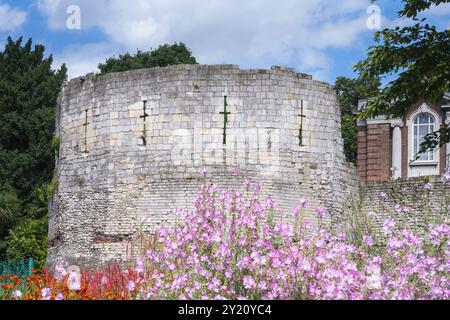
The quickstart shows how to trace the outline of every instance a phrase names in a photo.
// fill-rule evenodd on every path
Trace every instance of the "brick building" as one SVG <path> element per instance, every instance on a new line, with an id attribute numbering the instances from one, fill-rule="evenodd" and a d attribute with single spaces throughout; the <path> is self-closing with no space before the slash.
<path id="1" fill-rule="evenodd" d="M 405 178 L 440 175 L 450 163 L 450 143 L 432 152 L 417 157 L 420 146 L 426 135 L 450 125 L 450 93 L 446 93 L 439 105 L 434 105 L 421 100 L 413 105 L 403 118 L 392 118 L 382 115 L 358 123 L 358 174 L 362 182 L 369 182 L 386 181 L 392 177 L 397 178 Z M 364 109 L 367 101 L 363 100 L 359 102 L 358 113 Z"/>

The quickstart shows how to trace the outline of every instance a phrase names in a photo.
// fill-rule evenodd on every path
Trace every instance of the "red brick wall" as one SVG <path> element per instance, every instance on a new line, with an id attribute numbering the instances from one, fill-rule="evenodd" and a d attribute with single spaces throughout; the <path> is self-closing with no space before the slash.
<path id="1" fill-rule="evenodd" d="M 368 124 L 367 126 L 359 128 L 358 137 L 358 172 L 362 181 L 386 181 L 390 179 L 391 174 L 390 170 L 391 166 L 391 128 L 390 124 Z"/>

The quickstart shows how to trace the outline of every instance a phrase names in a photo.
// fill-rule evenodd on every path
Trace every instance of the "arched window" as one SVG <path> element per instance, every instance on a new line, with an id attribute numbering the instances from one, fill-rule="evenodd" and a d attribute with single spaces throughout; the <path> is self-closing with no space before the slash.
<path id="1" fill-rule="evenodd" d="M 436 127 L 436 123 L 435 119 L 431 114 L 427 113 L 421 113 L 414 118 L 413 125 L 413 153 L 414 157 L 420 150 L 420 146 L 423 141 L 424 143 L 424 138 L 429 134 L 434 132 Z M 435 152 L 429 152 L 427 153 L 421 154 L 417 161 L 435 161 Z"/>

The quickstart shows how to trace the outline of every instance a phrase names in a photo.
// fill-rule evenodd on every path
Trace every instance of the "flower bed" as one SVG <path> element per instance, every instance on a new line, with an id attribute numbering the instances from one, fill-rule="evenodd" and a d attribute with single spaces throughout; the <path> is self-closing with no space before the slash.
<path id="1" fill-rule="evenodd" d="M 322 220 L 327 213 L 324 208 L 316 209 L 317 223 L 305 223 L 304 212 L 307 203 L 306 199 L 300 199 L 298 207 L 294 209 L 292 222 L 275 221 L 274 214 L 276 203 L 270 198 L 261 201 L 259 193 L 260 185 L 245 181 L 247 191 L 244 195 L 236 191 L 222 191 L 215 185 L 203 184 L 195 198 L 195 210 L 177 210 L 181 221 L 176 226 L 159 228 L 145 252 L 136 259 L 134 267 L 126 271 L 117 266 L 91 272 L 70 270 L 61 262 L 51 274 L 44 271 L 29 278 L 24 282 L 12 275 L 0 280 L 3 284 L 0 295 L 4 299 L 93 299 L 347 299 L 450 299 L 449 227 L 447 223 L 431 224 L 421 233 L 406 228 L 396 219 L 396 215 L 409 213 L 392 211 L 392 216 L 386 220 L 382 229 L 377 232 L 365 227 L 361 240 L 347 229 L 337 230 L 323 226 Z"/>

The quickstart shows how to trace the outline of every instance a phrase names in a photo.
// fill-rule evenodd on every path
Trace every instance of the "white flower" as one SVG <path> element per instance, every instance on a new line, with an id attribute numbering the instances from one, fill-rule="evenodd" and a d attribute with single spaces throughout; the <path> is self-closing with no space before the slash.
<path id="1" fill-rule="evenodd" d="M 369 289 L 377 290 L 381 289 L 382 285 L 381 280 L 381 271 L 379 266 L 375 265 L 372 265 L 367 268 L 367 272 L 368 276 L 367 278 L 367 282 Z"/>
<path id="2" fill-rule="evenodd" d="M 132 281 L 130 281 L 127 285 L 128 292 L 129 291 L 131 292 L 135 290 L 136 286 L 134 282 Z"/>
<path id="3" fill-rule="evenodd" d="M 68 278 L 67 283 L 68 288 L 73 291 L 79 291 L 81 288 L 81 278 L 80 274 L 74 271 L 71 271 Z"/>
<path id="4" fill-rule="evenodd" d="M 42 298 L 40 299 L 43 300 L 50 300 L 51 298 L 51 289 L 47 288 L 43 288 L 41 291 Z"/>

